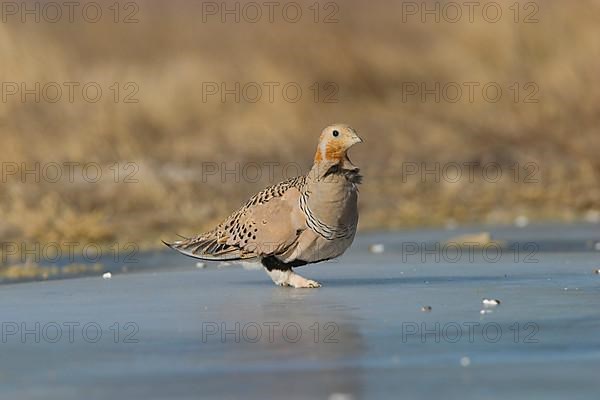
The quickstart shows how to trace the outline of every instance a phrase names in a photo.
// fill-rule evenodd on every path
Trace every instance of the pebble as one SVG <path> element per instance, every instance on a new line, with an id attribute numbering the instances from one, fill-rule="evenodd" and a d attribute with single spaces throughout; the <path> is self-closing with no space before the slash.
<path id="1" fill-rule="evenodd" d="M 458 228 L 458 224 L 456 220 L 452 219 L 448 219 L 446 222 L 445 227 L 447 230 L 454 230 Z"/>
<path id="2" fill-rule="evenodd" d="M 354 398 L 355 397 L 350 394 L 344 393 L 332 393 L 328 398 L 328 400 L 353 400 Z"/>
<path id="3" fill-rule="evenodd" d="M 455 246 L 468 248 L 473 245 L 480 246 L 484 246 L 493 243 L 492 236 L 490 232 L 480 232 L 478 233 L 472 233 L 456 236 L 451 238 L 444 243 L 449 246 Z"/>
<path id="4" fill-rule="evenodd" d="M 111 272 L 107 272 L 103 274 L 102 277 L 104 279 L 111 279 L 112 277 L 112 276 Z"/>
<path id="5" fill-rule="evenodd" d="M 379 254 L 383 253 L 385 249 L 383 244 L 373 244 L 369 247 L 369 251 L 374 254 Z"/>
<path id="6" fill-rule="evenodd" d="M 522 215 L 515 218 L 514 223 L 516 226 L 522 228 L 527 226 L 528 224 L 529 226 L 529 221 L 528 217 Z"/>
<path id="7" fill-rule="evenodd" d="M 584 219 L 585 221 L 591 223 L 600 223 L 600 211 L 596 210 L 590 210 L 585 214 Z"/>
<path id="8" fill-rule="evenodd" d="M 596 269 L 595 271 L 594 269 L 594 274 L 599 275 L 600 275 L 600 269 Z"/>
<path id="9" fill-rule="evenodd" d="M 430 306 L 424 306 L 422 307 L 421 308 L 421 312 L 430 312 L 432 311 L 432 307 Z"/>
<path id="10" fill-rule="evenodd" d="M 485 298 L 481 301 L 484 305 L 485 306 L 497 306 L 501 304 L 501 301 L 496 299 L 491 299 Z"/>

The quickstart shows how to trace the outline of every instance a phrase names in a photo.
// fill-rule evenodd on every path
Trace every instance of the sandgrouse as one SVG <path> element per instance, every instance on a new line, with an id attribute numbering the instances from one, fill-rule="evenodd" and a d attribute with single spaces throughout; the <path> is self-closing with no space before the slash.
<path id="1" fill-rule="evenodd" d="M 363 141 L 352 127 L 335 123 L 322 131 L 312 167 L 307 175 L 293 178 L 267 188 L 253 196 L 239 209 L 212 230 L 194 237 L 166 244 L 170 247 L 186 255 L 203 260 L 220 261 L 260 261 L 275 284 L 297 288 L 314 288 L 322 286 L 318 282 L 304 278 L 294 272 L 293 268 L 338 257 L 350 246 L 354 238 L 358 221 L 357 198 L 357 186 L 361 181 L 359 170 L 348 158 L 347 151 L 350 147 Z"/>

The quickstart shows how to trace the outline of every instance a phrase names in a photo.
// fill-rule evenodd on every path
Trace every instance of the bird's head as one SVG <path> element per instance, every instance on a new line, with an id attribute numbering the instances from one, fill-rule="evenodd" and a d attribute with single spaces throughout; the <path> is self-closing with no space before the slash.
<path id="1" fill-rule="evenodd" d="M 322 131 L 314 160 L 315 165 L 320 165 L 328 168 L 332 166 L 339 165 L 345 169 L 357 169 L 350 161 L 347 155 L 347 151 L 354 145 L 363 141 L 353 128 L 344 124 L 334 124 L 327 127 Z"/>

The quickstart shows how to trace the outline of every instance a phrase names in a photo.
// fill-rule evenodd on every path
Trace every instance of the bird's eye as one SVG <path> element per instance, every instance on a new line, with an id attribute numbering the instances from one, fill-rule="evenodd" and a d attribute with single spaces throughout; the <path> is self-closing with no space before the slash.
<path id="1" fill-rule="evenodd" d="M 338 130 L 334 130 L 332 133 L 334 137 L 338 137 L 339 136 L 339 132 Z"/>

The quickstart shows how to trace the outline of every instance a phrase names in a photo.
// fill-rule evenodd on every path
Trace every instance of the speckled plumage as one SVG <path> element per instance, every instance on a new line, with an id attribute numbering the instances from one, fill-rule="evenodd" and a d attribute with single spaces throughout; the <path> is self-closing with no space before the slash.
<path id="1" fill-rule="evenodd" d="M 312 170 L 305 176 L 296 177 L 266 188 L 253 196 L 239 209 L 212 230 L 194 237 L 167 244 L 185 255 L 201 259 L 219 261 L 246 260 L 260 260 L 271 277 L 276 284 L 297 287 L 320 287 L 319 283 L 301 277 L 292 271 L 293 267 L 327 260 L 341 255 L 352 243 L 358 222 L 357 199 L 357 185 L 361 180 L 358 169 L 348 159 L 346 152 L 351 146 L 362 141 L 350 126 L 337 124 L 325 128 L 321 135 Z"/>

